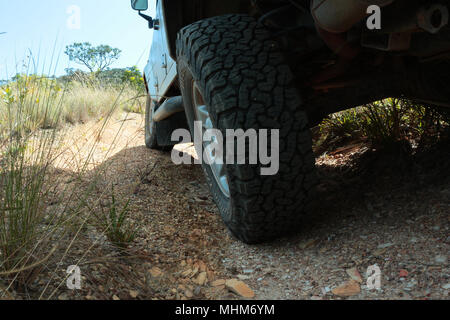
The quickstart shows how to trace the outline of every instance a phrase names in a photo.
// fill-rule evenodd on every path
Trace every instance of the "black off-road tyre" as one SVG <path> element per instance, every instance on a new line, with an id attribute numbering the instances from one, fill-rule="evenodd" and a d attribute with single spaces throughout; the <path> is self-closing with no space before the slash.
<path id="1" fill-rule="evenodd" d="M 211 116 L 214 127 L 220 129 L 225 137 L 225 129 L 280 129 L 280 166 L 278 174 L 271 176 L 264 176 L 260 174 L 261 165 L 226 165 L 230 194 L 230 199 L 221 192 L 209 166 L 203 165 L 208 184 L 225 223 L 234 236 L 246 243 L 252 244 L 268 241 L 298 228 L 302 216 L 311 204 L 311 197 L 317 180 L 315 172 L 315 158 L 312 151 L 312 142 L 306 114 L 303 110 L 300 96 L 293 83 L 293 76 L 277 44 L 268 32 L 251 17 L 244 15 L 225 15 L 200 21 L 186 27 L 179 32 L 177 43 L 177 55 L 178 73 L 188 122 L 192 129 L 194 119 L 192 94 L 193 80 L 197 83 Z"/>

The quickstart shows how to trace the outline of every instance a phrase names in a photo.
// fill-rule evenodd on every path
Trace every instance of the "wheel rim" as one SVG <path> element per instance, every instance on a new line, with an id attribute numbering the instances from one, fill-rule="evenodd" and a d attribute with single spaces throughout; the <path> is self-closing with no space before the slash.
<path id="1" fill-rule="evenodd" d="M 197 82 L 193 81 L 193 86 L 192 84 L 193 91 L 192 96 L 194 108 L 195 120 L 202 122 L 202 137 L 206 130 L 210 129 L 214 129 L 213 123 L 202 95 Z M 225 164 L 221 164 L 216 162 L 216 155 L 212 152 L 207 152 L 205 156 L 208 158 L 208 162 L 214 177 L 221 191 L 225 197 L 229 198 L 230 196 L 229 186 L 228 179 L 226 173 L 226 168 Z M 205 151 L 207 148 L 212 142 L 217 140 L 217 137 L 213 135 L 211 141 L 203 141 L 203 147 Z"/>

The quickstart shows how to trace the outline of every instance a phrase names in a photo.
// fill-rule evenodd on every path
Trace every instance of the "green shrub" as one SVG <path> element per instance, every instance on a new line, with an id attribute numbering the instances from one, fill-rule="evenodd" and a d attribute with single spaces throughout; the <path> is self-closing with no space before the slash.
<path id="1" fill-rule="evenodd" d="M 319 145 L 344 143 L 349 140 L 369 140 L 374 147 L 388 147 L 396 144 L 401 141 L 407 141 L 418 146 L 430 140 L 439 136 L 442 128 L 448 127 L 448 117 L 447 119 L 434 109 L 427 106 L 420 105 L 407 100 L 389 98 L 361 107 L 348 110 L 331 115 L 327 118 L 319 125 L 321 138 L 320 138 Z"/>

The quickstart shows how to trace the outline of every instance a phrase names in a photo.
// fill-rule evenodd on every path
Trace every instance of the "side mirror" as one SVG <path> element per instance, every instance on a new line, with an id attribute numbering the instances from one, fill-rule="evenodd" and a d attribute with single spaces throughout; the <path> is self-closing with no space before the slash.
<path id="1" fill-rule="evenodd" d="M 148 0 L 131 0 L 131 5 L 134 10 L 141 11 L 146 11 L 148 8 Z"/>
<path id="2" fill-rule="evenodd" d="M 131 0 L 131 5 L 133 9 L 139 11 L 139 15 L 143 18 L 148 21 L 149 27 L 150 29 L 154 28 L 154 20 L 149 16 L 141 13 L 141 11 L 146 11 L 148 8 L 148 0 Z"/>

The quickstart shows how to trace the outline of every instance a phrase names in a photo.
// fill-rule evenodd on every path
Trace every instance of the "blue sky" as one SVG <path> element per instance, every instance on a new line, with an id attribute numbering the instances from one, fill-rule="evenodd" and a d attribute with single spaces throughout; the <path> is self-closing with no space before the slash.
<path id="1" fill-rule="evenodd" d="M 0 0 L 0 32 L 7 32 L 0 35 L 0 79 L 5 79 L 13 75 L 18 71 L 23 71 L 23 61 L 27 61 L 27 56 L 31 49 L 35 58 L 38 73 L 61 75 L 65 73 L 64 68 L 71 67 L 85 69 L 69 61 L 63 50 L 66 45 L 76 42 L 89 42 L 94 45 L 105 44 L 122 49 L 121 58 L 110 67 L 115 68 L 127 67 L 136 65 L 142 70 L 147 62 L 152 38 L 152 32 L 147 26 L 147 22 L 131 9 L 130 0 Z M 153 16 L 156 0 L 150 0 L 150 10 L 146 13 Z M 54 60 L 50 59 L 55 48 Z M 52 61 L 53 66 L 49 68 Z M 77 14 L 79 10 L 79 20 Z"/>

